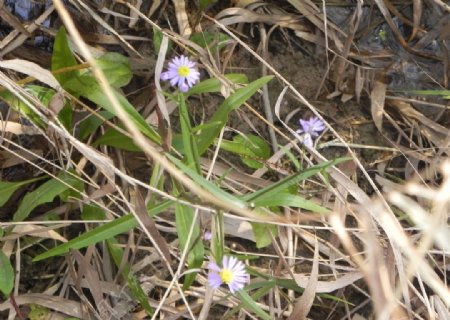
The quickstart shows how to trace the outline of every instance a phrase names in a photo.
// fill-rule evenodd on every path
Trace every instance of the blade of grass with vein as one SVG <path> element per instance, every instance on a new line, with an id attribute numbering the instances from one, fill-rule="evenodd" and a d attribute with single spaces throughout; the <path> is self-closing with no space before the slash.
<path id="1" fill-rule="evenodd" d="M 285 206 L 305 209 L 314 212 L 321 213 L 325 214 L 330 212 L 329 210 L 319 205 L 314 202 L 299 196 L 284 192 L 274 194 L 270 194 L 263 197 L 259 197 L 253 202 L 256 207 L 273 206 Z"/>
<path id="2" fill-rule="evenodd" d="M 203 188 L 218 198 L 222 200 L 234 203 L 234 205 L 243 208 L 248 207 L 246 203 L 242 200 L 228 193 L 221 189 L 215 184 L 207 180 L 196 172 L 188 167 L 183 162 L 176 158 L 166 153 L 166 157 L 170 160 L 181 170 L 187 175 L 196 183 Z"/>
<path id="3" fill-rule="evenodd" d="M 243 196 L 242 199 L 246 201 L 254 201 L 260 198 L 279 194 L 291 186 L 296 184 L 322 171 L 331 166 L 336 165 L 342 162 L 350 160 L 352 158 L 338 158 L 333 160 L 316 165 L 279 181 L 271 185 L 257 191 L 253 193 Z"/>
<path id="4" fill-rule="evenodd" d="M 219 125 L 203 130 L 197 139 L 198 149 L 199 156 L 201 155 L 207 150 L 209 146 L 213 144 L 215 139 L 219 134 L 222 128 L 228 120 L 228 116 L 230 112 L 238 108 L 257 92 L 261 87 L 269 82 L 274 76 L 265 76 L 254 81 L 247 85 L 246 87 L 239 89 L 224 101 L 212 117 L 208 122 L 219 122 Z"/>
<path id="5" fill-rule="evenodd" d="M 20 204 L 17 210 L 13 216 L 13 221 L 22 221 L 26 219 L 33 209 L 42 204 L 50 202 L 57 196 L 63 194 L 67 190 L 71 189 L 71 187 L 75 187 L 79 185 L 79 179 L 75 176 L 73 174 L 69 174 L 65 172 L 60 172 L 57 178 L 59 179 L 54 178 L 46 182 L 33 191 L 28 193 L 23 199 Z"/>
<path id="6" fill-rule="evenodd" d="M 117 235 L 128 231 L 137 226 L 137 222 L 132 214 L 128 214 L 98 227 L 83 234 L 63 244 L 49 250 L 35 257 L 32 261 L 39 261 L 53 256 L 65 254 L 72 249 L 80 249 L 97 243 L 104 240 L 109 239 Z M 171 201 L 166 201 L 154 207 L 149 210 L 149 215 L 153 216 L 163 211 L 174 203 Z"/>
<path id="7" fill-rule="evenodd" d="M 197 84 L 190 89 L 186 94 L 188 96 L 203 93 L 215 93 L 220 92 L 222 84 L 218 79 L 214 78 L 210 78 L 202 81 Z M 242 74 L 227 74 L 223 76 L 233 83 L 248 84 L 248 79 L 246 75 Z"/>
<path id="8" fill-rule="evenodd" d="M 0 207 L 1 207 L 6 203 L 13 193 L 21 187 L 27 184 L 28 184 L 47 178 L 46 176 L 42 176 L 44 177 L 40 177 L 24 181 L 14 182 L 0 181 Z"/>
<path id="9" fill-rule="evenodd" d="M 247 309 L 250 310 L 254 313 L 259 317 L 259 319 L 267 320 L 271 320 L 271 318 L 265 311 L 260 308 L 252 298 L 252 297 L 248 295 L 246 291 L 242 290 L 240 290 L 236 292 L 236 294 L 240 300 Z"/>

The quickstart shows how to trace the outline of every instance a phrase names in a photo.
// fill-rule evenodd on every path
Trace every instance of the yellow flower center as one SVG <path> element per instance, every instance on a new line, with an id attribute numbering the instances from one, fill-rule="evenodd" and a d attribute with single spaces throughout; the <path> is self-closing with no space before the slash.
<path id="1" fill-rule="evenodd" d="M 186 66 L 181 66 L 178 68 L 178 72 L 179 76 L 183 77 L 187 77 L 190 73 L 190 68 Z"/>
<path id="2" fill-rule="evenodd" d="M 219 273 L 219 274 L 222 281 L 226 284 L 228 284 L 233 280 L 234 276 L 233 272 L 231 270 L 225 269 Z"/>

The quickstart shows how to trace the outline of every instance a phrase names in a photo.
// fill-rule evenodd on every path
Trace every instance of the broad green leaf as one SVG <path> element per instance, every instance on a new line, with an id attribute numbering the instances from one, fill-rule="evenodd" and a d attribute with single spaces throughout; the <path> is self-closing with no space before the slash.
<path id="1" fill-rule="evenodd" d="M 4 251 L 0 251 L 0 290 L 4 295 L 5 297 L 9 297 L 14 285 L 14 281 L 15 273 L 10 261 L 7 256 L 2 252 Z"/>
<path id="2" fill-rule="evenodd" d="M 257 315 L 258 319 L 267 320 L 271 320 L 271 318 L 264 310 L 260 308 L 252 298 L 244 290 L 240 290 L 236 292 L 236 296 L 238 297 L 245 307 L 247 309 L 251 311 Z"/>
<path id="3" fill-rule="evenodd" d="M 242 199 L 246 201 L 254 201 L 259 198 L 273 196 L 271 195 L 276 195 L 306 179 L 322 171 L 331 166 L 336 165 L 345 161 L 351 160 L 351 158 L 338 158 L 333 160 L 316 165 L 305 170 L 283 179 L 253 193 L 245 195 Z"/>
<path id="4" fill-rule="evenodd" d="M 98 105 L 115 115 L 115 111 L 108 99 L 94 77 L 88 74 L 84 74 L 65 83 L 70 90 L 84 97 Z M 123 95 L 113 89 L 113 91 L 120 104 L 123 108 L 130 118 L 143 134 L 155 142 L 160 143 L 160 138 L 153 128 L 150 127 L 144 119 Z"/>
<path id="5" fill-rule="evenodd" d="M 220 125 L 202 131 L 197 140 L 198 146 L 198 151 L 199 155 L 202 155 L 214 141 L 219 134 L 222 128 L 228 120 L 228 116 L 230 112 L 240 107 L 246 101 L 259 89 L 265 84 L 269 82 L 274 76 L 267 76 L 256 80 L 247 85 L 246 87 L 239 89 L 229 97 L 221 104 L 216 112 L 208 122 L 215 122 L 220 121 Z"/>
<path id="6" fill-rule="evenodd" d="M 68 41 L 66 31 L 64 27 L 61 27 L 56 35 L 55 40 L 53 46 L 53 51 L 51 65 L 51 70 L 53 71 L 64 68 L 69 67 L 75 66 L 78 64 L 68 44 Z M 67 72 L 63 73 L 55 74 L 55 77 L 63 86 L 66 81 L 75 77 L 78 75 L 79 71 L 74 70 Z"/>
<path id="7" fill-rule="evenodd" d="M 189 269 L 199 268 L 202 266 L 204 254 L 204 247 L 202 241 L 199 241 L 201 236 L 198 221 L 194 221 L 194 213 L 192 208 L 176 203 L 175 206 L 176 227 L 178 238 L 180 242 L 180 249 L 184 250 L 188 245 L 189 251 L 187 259 Z M 183 288 L 186 291 L 194 281 L 197 273 L 188 273 L 185 277 Z M 194 223 L 192 236 L 188 244 L 188 235 L 193 223 Z"/>
<path id="8" fill-rule="evenodd" d="M 12 182 L 0 181 L 0 207 L 2 207 L 7 201 L 14 192 L 24 185 L 46 178 L 45 176 L 41 177 L 24 181 L 14 182 Z"/>
<path id="9" fill-rule="evenodd" d="M 28 193 L 23 199 L 13 217 L 13 221 L 22 221 L 26 219 L 33 209 L 42 204 L 50 202 L 57 196 L 62 194 L 65 191 L 71 187 L 75 186 L 79 183 L 79 179 L 71 174 L 62 171 L 57 175 L 58 179 L 54 178 L 46 182 L 33 191 Z"/>
<path id="10" fill-rule="evenodd" d="M 107 52 L 99 58 L 96 61 L 98 65 L 103 71 L 111 86 L 118 88 L 122 87 L 128 84 L 131 80 L 133 76 L 128 58 L 118 53 L 112 52 Z"/>
<path id="11" fill-rule="evenodd" d="M 216 93 L 220 92 L 221 88 L 221 82 L 215 78 L 207 79 L 200 82 L 190 89 L 186 94 L 187 96 L 203 93 Z M 248 84 L 248 79 L 245 74 L 227 74 L 223 76 L 232 83 L 241 84 Z"/>
<path id="12" fill-rule="evenodd" d="M 154 312 L 148 301 L 148 297 L 145 293 L 140 284 L 136 276 L 132 271 L 129 263 L 127 262 L 122 268 L 122 274 L 123 278 L 127 280 L 128 285 L 134 298 L 139 301 L 141 305 L 146 311 L 149 316 L 153 316 Z M 123 254 L 123 250 L 117 245 L 117 241 L 114 239 L 108 239 L 107 242 L 108 248 L 111 255 L 117 268 L 122 267 Z"/>
<path id="13" fill-rule="evenodd" d="M 82 211 L 81 214 L 81 218 L 84 220 L 104 220 L 106 217 L 105 213 L 103 209 L 96 205 L 93 205 L 89 204 L 87 205 L 83 205 Z"/>
<path id="14" fill-rule="evenodd" d="M 248 135 L 244 136 L 240 135 L 236 135 L 232 141 L 223 140 L 221 143 L 221 148 L 227 151 L 229 151 L 240 155 L 241 159 L 245 164 L 251 168 L 256 169 L 262 168 L 263 164 L 257 159 L 266 160 L 270 157 L 270 148 L 268 144 L 262 139 L 258 136 L 254 135 Z"/>
<path id="15" fill-rule="evenodd" d="M 259 198 L 252 203 L 257 207 L 287 206 L 291 207 L 300 208 L 314 212 L 325 214 L 330 212 L 329 210 L 321 206 L 310 200 L 308 200 L 302 197 L 285 192 L 280 192 L 282 193 L 273 194 Z"/>
<path id="16" fill-rule="evenodd" d="M 105 145 L 128 151 L 136 152 L 143 151 L 139 147 L 135 145 L 134 140 L 113 128 L 108 128 L 102 136 L 96 140 L 93 144 L 94 147 L 100 145 Z"/>
<path id="17" fill-rule="evenodd" d="M 80 249 L 99 242 L 113 237 L 117 235 L 128 231 L 137 226 L 137 222 L 132 214 L 128 214 L 98 227 L 83 234 L 63 244 L 49 250 L 39 255 L 32 260 L 35 261 L 39 261 L 54 256 L 64 254 L 70 251 L 70 249 Z M 149 210 L 149 214 L 153 216 L 168 208 L 172 203 L 172 201 L 167 201 Z"/>
<path id="18" fill-rule="evenodd" d="M 94 114 L 92 114 L 80 123 L 79 128 L 79 136 L 80 140 L 84 140 L 91 134 L 100 127 L 104 120 L 98 117 Z M 113 119 L 114 115 L 108 111 L 104 110 L 102 110 L 97 113 L 105 119 L 108 120 Z"/>
<path id="19" fill-rule="evenodd" d="M 191 41 L 204 48 L 208 48 L 213 53 L 220 51 L 229 42 L 231 38 L 226 34 L 220 32 L 214 31 L 216 32 L 204 32 L 194 33 L 190 38 Z"/>
<path id="20" fill-rule="evenodd" d="M 278 235 L 278 227 L 275 225 L 268 224 L 262 223 L 258 223 L 252 222 L 251 225 L 257 248 L 262 248 L 272 244 L 273 239 Z"/>

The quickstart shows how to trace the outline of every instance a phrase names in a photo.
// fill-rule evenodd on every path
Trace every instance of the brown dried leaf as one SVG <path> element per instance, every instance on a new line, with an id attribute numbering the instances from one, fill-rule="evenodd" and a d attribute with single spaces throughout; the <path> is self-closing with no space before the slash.
<path id="1" fill-rule="evenodd" d="M 8 151 L 0 151 L 0 168 L 2 169 L 14 166 L 23 163 L 27 161 L 34 161 L 38 156 L 41 157 L 43 156 L 43 151 L 36 149 L 29 150 L 15 150 L 14 152 Z"/>
<path id="2" fill-rule="evenodd" d="M 380 132 L 383 132 L 382 126 L 386 92 L 387 85 L 383 79 L 375 79 L 374 85 L 370 96 L 371 100 L 371 112 L 375 125 Z"/>
<path id="3" fill-rule="evenodd" d="M 143 198 L 138 188 L 136 186 L 135 191 L 136 213 L 145 226 L 148 232 L 151 236 L 151 241 L 153 242 L 154 246 L 159 248 L 165 259 L 170 265 L 172 262 L 169 247 L 165 239 L 161 235 L 158 230 L 154 221 L 149 215 Z"/>

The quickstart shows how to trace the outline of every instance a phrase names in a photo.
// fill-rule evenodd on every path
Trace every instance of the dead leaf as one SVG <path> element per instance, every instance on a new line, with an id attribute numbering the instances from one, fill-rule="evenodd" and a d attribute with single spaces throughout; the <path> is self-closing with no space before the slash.
<path id="1" fill-rule="evenodd" d="M 288 320 L 301 320 L 305 319 L 309 312 L 312 306 L 317 292 L 318 278 L 318 264 L 319 254 L 318 243 L 316 239 L 316 241 L 311 274 L 306 287 L 301 297 L 296 302 L 293 310 L 291 315 L 289 316 Z"/>
<path id="2" fill-rule="evenodd" d="M 383 117 L 385 102 L 386 90 L 387 86 L 385 81 L 380 77 L 379 79 L 375 79 L 374 85 L 370 95 L 371 101 L 371 112 L 375 125 L 380 132 L 383 132 L 382 126 L 383 122 Z"/>
<path id="3" fill-rule="evenodd" d="M 136 213 L 139 219 L 141 220 L 148 232 L 151 236 L 150 239 L 153 243 L 155 247 L 159 248 L 159 250 L 164 257 L 168 264 L 172 264 L 172 261 L 170 253 L 169 247 L 166 241 L 161 235 L 155 224 L 154 220 L 149 216 L 144 200 L 138 188 L 136 186 L 135 191 Z"/>
<path id="4" fill-rule="evenodd" d="M 39 65 L 29 61 L 20 59 L 13 59 L 11 60 L 6 60 L 0 61 L 0 67 L 3 68 L 13 70 L 30 76 L 46 84 L 55 90 L 59 91 L 61 87 L 59 83 L 50 71 L 39 66 Z"/>

